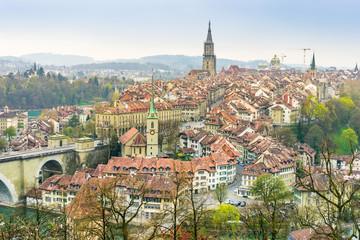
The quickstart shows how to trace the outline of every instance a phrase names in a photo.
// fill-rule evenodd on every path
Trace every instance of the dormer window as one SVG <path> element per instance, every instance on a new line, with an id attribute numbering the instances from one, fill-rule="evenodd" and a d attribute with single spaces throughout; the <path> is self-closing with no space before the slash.
<path id="1" fill-rule="evenodd" d="M 76 185 L 76 188 L 79 189 L 81 187 L 78 185 Z"/>
<path id="2" fill-rule="evenodd" d="M 128 170 L 127 169 L 126 167 L 123 167 L 123 170 L 124 172 Z"/>
<path id="3" fill-rule="evenodd" d="M 53 182 L 49 185 L 52 187 L 54 187 L 55 184 Z"/>
<path id="4" fill-rule="evenodd" d="M 169 172 L 170 171 L 170 167 L 166 167 L 166 172 Z"/>
<path id="5" fill-rule="evenodd" d="M 147 172 L 148 169 L 145 167 L 143 168 L 143 172 Z"/>
<path id="6" fill-rule="evenodd" d="M 162 172 L 163 171 L 163 167 L 160 167 L 159 170 L 160 171 Z"/>
<path id="7" fill-rule="evenodd" d="M 155 168 L 153 166 L 151 169 L 151 172 L 155 172 Z"/>
<path id="8" fill-rule="evenodd" d="M 115 166 L 114 167 L 114 171 L 118 171 L 119 169 L 119 167 Z"/>

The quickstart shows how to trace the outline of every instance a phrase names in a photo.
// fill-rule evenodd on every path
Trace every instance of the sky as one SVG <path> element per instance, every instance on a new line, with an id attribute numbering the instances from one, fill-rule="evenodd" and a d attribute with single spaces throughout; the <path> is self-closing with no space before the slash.
<path id="1" fill-rule="evenodd" d="M 139 57 L 163 54 L 179 54 L 193 56 L 203 55 L 203 43 L 207 36 L 208 21 L 211 20 L 212 34 L 217 58 L 226 58 L 245 61 L 263 59 L 270 61 L 274 54 L 285 55 L 284 64 L 302 64 L 304 59 L 302 48 L 309 48 L 313 50 L 307 52 L 306 64 L 310 64 L 311 52 L 315 51 L 316 65 L 354 68 L 356 62 L 360 62 L 360 13 L 360 1 L 356 0 L 271 0 L 216 0 L 100 0 L 0 0 L 0 56 L 19 56 L 25 54 L 43 52 L 88 56 L 100 60 L 140 58 Z"/>

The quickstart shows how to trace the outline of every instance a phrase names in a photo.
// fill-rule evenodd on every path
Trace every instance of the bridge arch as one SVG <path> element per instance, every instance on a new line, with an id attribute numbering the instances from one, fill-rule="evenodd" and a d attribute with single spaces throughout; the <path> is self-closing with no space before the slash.
<path id="1" fill-rule="evenodd" d="M 16 193 L 14 185 L 2 174 L 0 172 L 0 201 L 8 203 L 16 203 L 18 200 L 18 194 Z"/>
<path id="2" fill-rule="evenodd" d="M 39 186 L 44 180 L 45 180 L 49 177 L 56 174 L 63 174 L 64 172 L 64 166 L 61 160 L 62 159 L 60 159 L 56 157 L 51 157 L 44 159 L 39 165 L 39 167 L 36 172 L 36 179 L 38 179 Z"/>

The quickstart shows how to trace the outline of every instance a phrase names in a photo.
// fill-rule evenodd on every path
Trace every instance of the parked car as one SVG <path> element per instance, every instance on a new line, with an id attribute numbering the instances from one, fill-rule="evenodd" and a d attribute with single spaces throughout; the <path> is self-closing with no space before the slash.
<path id="1" fill-rule="evenodd" d="M 227 199 L 227 201 L 226 199 L 224 203 L 227 204 L 234 205 L 234 201 Z"/>
<path id="2" fill-rule="evenodd" d="M 246 206 L 246 202 L 244 200 L 242 203 L 241 201 L 240 207 L 245 207 Z"/>
<path id="3" fill-rule="evenodd" d="M 241 206 L 242 201 L 241 203 L 241 201 L 236 201 L 236 203 L 235 201 L 233 205 L 237 206 Z"/>

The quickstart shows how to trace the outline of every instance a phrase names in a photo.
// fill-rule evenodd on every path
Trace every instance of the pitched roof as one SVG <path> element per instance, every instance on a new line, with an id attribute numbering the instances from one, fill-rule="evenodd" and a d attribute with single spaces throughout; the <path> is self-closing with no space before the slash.
<path id="1" fill-rule="evenodd" d="M 99 202 L 92 187 L 89 183 L 89 181 L 85 181 L 85 182 L 79 190 L 75 196 L 75 197 L 66 208 L 66 211 L 69 217 L 73 219 L 82 219 L 86 218 L 90 216 L 95 217 L 100 214 L 99 210 L 101 209 L 100 203 Z M 93 185 L 97 184 L 97 182 L 102 180 L 102 178 L 91 178 L 90 180 L 95 184 Z"/>
<path id="2" fill-rule="evenodd" d="M 134 136 L 136 136 L 134 135 L 139 132 L 138 131 L 137 129 L 133 127 L 134 128 L 132 128 L 124 134 L 123 135 L 119 137 L 119 141 L 123 144 L 125 144 Z"/>
<path id="3" fill-rule="evenodd" d="M 137 134 L 132 144 L 130 145 L 132 146 L 139 147 L 146 146 L 146 137 L 139 133 L 140 134 Z"/>

